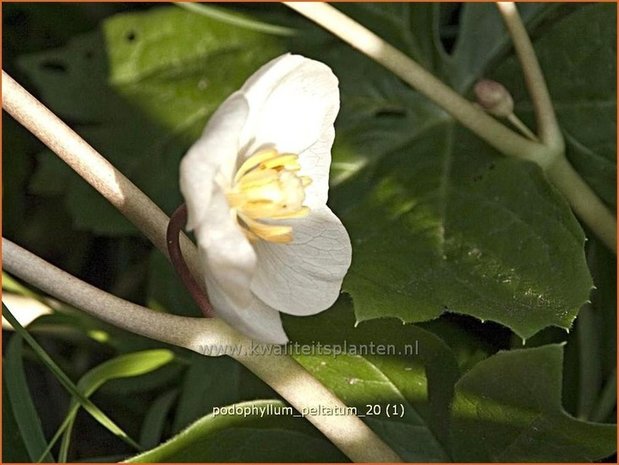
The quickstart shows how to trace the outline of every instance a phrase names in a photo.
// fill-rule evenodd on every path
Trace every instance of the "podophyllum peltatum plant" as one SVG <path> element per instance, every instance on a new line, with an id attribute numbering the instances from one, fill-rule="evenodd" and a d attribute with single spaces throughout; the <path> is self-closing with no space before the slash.
<path id="1" fill-rule="evenodd" d="M 616 8 L 607 4 L 342 4 L 300 3 L 224 7 L 199 4 L 139 5 L 129 12 L 72 5 L 13 5 L 5 10 L 3 107 L 12 117 L 4 125 L 3 314 L 11 327 L 4 356 L 3 460 L 8 461 L 126 460 L 139 462 L 312 461 L 593 461 L 615 453 L 616 369 L 616 218 Z M 34 155 L 40 148 L 21 125 L 51 149 Z M 35 322 L 27 321 L 27 308 L 37 309 Z M 42 39 L 32 31 L 50 30 Z"/>

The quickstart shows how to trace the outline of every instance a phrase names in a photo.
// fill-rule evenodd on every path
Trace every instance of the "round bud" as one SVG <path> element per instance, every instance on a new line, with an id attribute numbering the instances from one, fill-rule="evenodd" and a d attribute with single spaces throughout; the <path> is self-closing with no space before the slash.
<path id="1" fill-rule="evenodd" d="M 506 88 L 498 82 L 491 80 L 484 79 L 477 82 L 474 87 L 474 92 L 479 105 L 490 114 L 500 117 L 507 117 L 513 113 L 514 105 L 512 97 Z"/>

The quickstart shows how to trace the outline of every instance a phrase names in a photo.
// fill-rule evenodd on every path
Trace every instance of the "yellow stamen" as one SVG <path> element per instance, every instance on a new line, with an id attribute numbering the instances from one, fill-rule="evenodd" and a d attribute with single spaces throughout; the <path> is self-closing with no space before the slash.
<path id="1" fill-rule="evenodd" d="M 292 227 L 288 226 L 268 225 L 254 220 L 244 215 L 238 215 L 242 222 L 246 225 L 249 232 L 258 237 L 267 241 L 284 243 L 292 241 Z"/>
<path id="2" fill-rule="evenodd" d="M 275 149 L 271 148 L 269 149 L 260 150 L 250 157 L 247 158 L 244 162 L 239 168 L 236 174 L 234 181 L 236 182 L 244 175 L 249 171 L 257 167 L 261 163 L 273 157 L 278 156 L 278 152 Z"/>
<path id="3" fill-rule="evenodd" d="M 242 163 L 235 176 L 233 186 L 227 193 L 227 199 L 231 208 L 235 210 L 240 223 L 250 240 L 260 239 L 277 243 L 288 243 L 292 241 L 292 226 L 268 224 L 257 220 L 302 218 L 309 214 L 309 208 L 303 205 L 305 198 L 305 189 L 312 181 L 308 176 L 300 176 L 296 173 L 301 169 L 297 155 L 287 153 L 281 154 L 274 149 L 265 149 L 257 152 Z"/>

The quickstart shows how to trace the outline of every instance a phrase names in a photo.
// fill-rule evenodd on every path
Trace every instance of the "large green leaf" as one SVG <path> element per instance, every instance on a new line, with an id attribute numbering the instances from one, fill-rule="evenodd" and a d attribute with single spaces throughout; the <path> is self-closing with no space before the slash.
<path id="1" fill-rule="evenodd" d="M 343 287 L 353 298 L 358 321 L 391 316 L 410 322 L 434 319 L 447 310 L 501 323 L 526 339 L 547 326 L 570 328 L 582 304 L 588 300 L 592 284 L 583 253 L 584 236 L 568 205 L 535 165 L 505 158 L 458 125 L 451 117 L 364 57 L 333 45 L 316 57 L 327 60 L 341 78 L 342 114 L 339 120 L 340 140 L 334 152 L 334 173 L 341 182 L 331 191 L 331 203 L 343 220 L 353 241 L 353 263 Z M 463 27 L 453 57 L 444 58 L 446 64 L 464 69 L 461 81 L 471 83 L 505 55 L 508 43 L 504 32 L 495 28 L 492 36 L 499 40 L 499 45 L 485 44 L 471 62 L 472 48 L 479 31 L 471 26 L 472 18 L 494 27 L 497 11 L 489 5 L 467 5 L 463 13 Z M 528 22 L 557 21 L 543 8 L 527 8 Z"/>
<path id="2" fill-rule="evenodd" d="M 616 8 L 610 4 L 598 4 L 584 7 L 564 17 L 546 30 L 535 43 L 535 50 L 545 75 L 554 105 L 567 145 L 567 154 L 575 167 L 602 199 L 612 206 L 616 206 Z M 532 107 L 524 86 L 521 69 L 513 57 L 491 74 L 507 86 L 513 94 L 516 102 L 516 112 L 528 121 L 532 121 Z"/>
<path id="3" fill-rule="evenodd" d="M 503 352 L 479 363 L 457 382 L 452 416 L 455 460 L 469 462 L 580 462 L 598 460 L 613 454 L 616 449 L 616 426 L 579 421 L 565 413 L 561 404 L 562 346 L 550 345 L 532 349 Z"/>
<path id="4" fill-rule="evenodd" d="M 452 311 L 502 323 L 525 339 L 550 324 L 569 329 L 580 307 L 588 298 L 591 282 L 583 252 L 584 236 L 565 201 L 545 180 L 539 168 L 524 162 L 499 158 L 492 150 L 449 122 L 426 130 L 409 145 L 385 157 L 365 186 L 365 200 L 344 213 L 343 218 L 353 240 L 353 263 L 343 288 L 352 295 L 358 319 L 364 320 L 386 316 L 396 316 L 407 322 L 434 319 L 445 311 Z"/>
<path id="5" fill-rule="evenodd" d="M 333 445 L 316 433 L 304 419 L 291 417 L 293 413 L 281 410 L 287 406 L 280 401 L 259 400 L 226 406 L 231 409 L 240 409 L 240 413 L 236 413 L 205 416 L 168 441 L 153 449 L 130 459 L 129 462 L 149 463 L 158 462 L 341 462 L 347 460 Z M 271 414 L 261 414 L 263 411 Z"/>
<path id="6" fill-rule="evenodd" d="M 102 30 L 73 38 L 65 47 L 25 56 L 20 61 L 21 67 L 35 85 L 43 99 L 60 117 L 73 122 L 77 131 L 161 206 L 165 211 L 172 211 L 181 201 L 178 189 L 178 167 L 180 159 L 190 143 L 198 137 L 208 117 L 225 98 L 240 86 L 251 73 L 278 53 L 279 49 L 271 36 L 236 27 L 175 7 L 153 9 L 145 13 L 131 13 L 118 15 L 106 21 Z M 50 153 L 41 156 L 41 167 L 33 182 L 36 193 L 63 192 L 68 209 L 77 227 L 105 234 L 133 234 L 137 231 L 95 192 Z"/>
<path id="7" fill-rule="evenodd" d="M 447 461 L 450 454 L 448 410 L 453 394 L 453 386 L 458 376 L 457 364 L 449 348 L 433 334 L 413 325 L 403 325 L 393 319 L 367 322 L 356 326 L 350 299 L 342 297 L 332 309 L 319 315 L 301 318 L 286 317 L 285 326 L 296 348 L 294 358 L 329 388 L 349 406 L 356 408 L 359 415 L 406 461 Z M 394 409 L 402 415 L 392 415 Z"/>

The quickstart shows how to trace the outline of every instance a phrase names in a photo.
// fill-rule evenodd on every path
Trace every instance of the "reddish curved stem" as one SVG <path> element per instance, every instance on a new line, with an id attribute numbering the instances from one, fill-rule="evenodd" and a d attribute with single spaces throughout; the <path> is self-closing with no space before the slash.
<path id="1" fill-rule="evenodd" d="M 179 236 L 187 220 L 187 211 L 186 204 L 182 203 L 174 212 L 170 218 L 166 233 L 166 241 L 170 259 L 178 275 L 205 317 L 210 318 L 214 317 L 214 312 L 207 294 L 194 279 L 183 257 L 182 252 L 180 247 Z"/>

